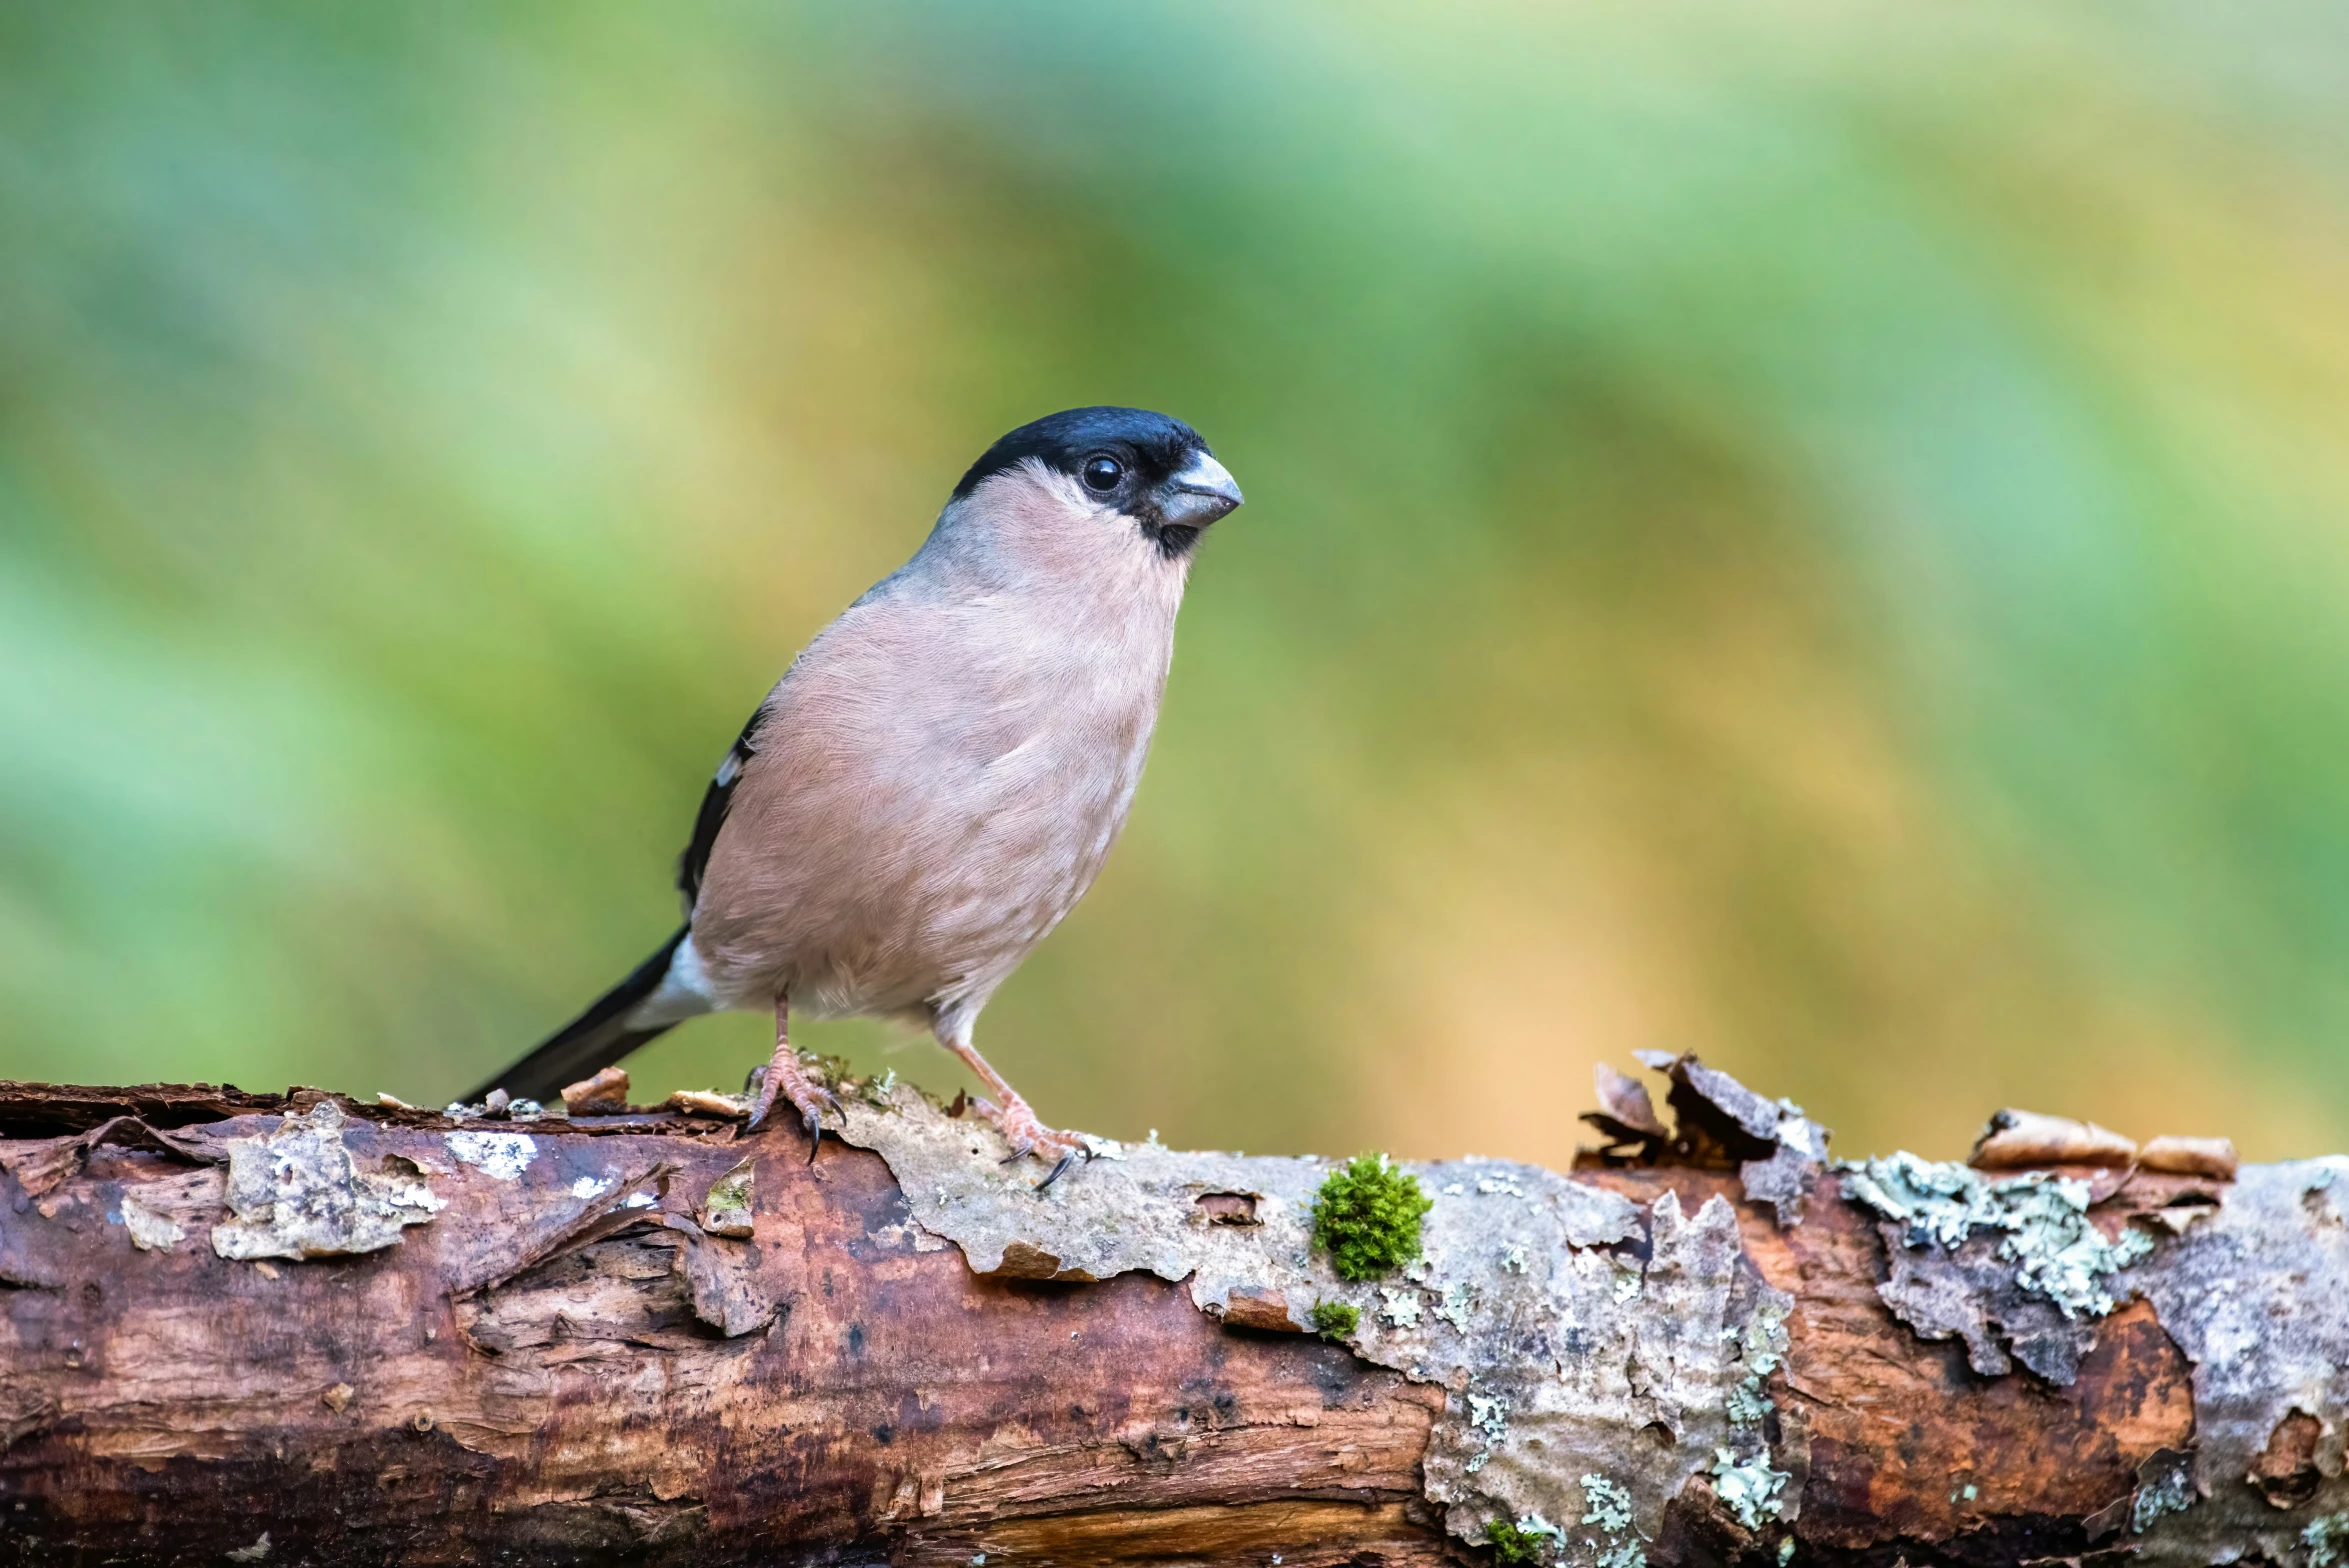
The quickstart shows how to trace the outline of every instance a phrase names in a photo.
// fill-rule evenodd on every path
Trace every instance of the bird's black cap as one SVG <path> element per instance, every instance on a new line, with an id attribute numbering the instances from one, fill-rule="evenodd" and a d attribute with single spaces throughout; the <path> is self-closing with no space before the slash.
<path id="1" fill-rule="evenodd" d="M 1078 477 L 1085 461 L 1094 454 L 1108 452 L 1130 467 L 1146 485 L 1153 485 L 1184 468 L 1195 454 L 1209 450 L 1201 437 L 1187 424 L 1162 414 L 1134 408 L 1095 406 L 1062 411 L 1026 424 L 1001 437 L 967 470 L 953 492 L 955 500 L 967 496 L 983 481 L 1032 457 L 1071 477 Z"/>

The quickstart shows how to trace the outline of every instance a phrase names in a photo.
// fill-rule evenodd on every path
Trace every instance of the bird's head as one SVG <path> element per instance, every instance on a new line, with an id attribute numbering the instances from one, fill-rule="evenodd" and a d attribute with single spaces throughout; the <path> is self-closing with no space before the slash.
<path id="1" fill-rule="evenodd" d="M 1039 505 L 1059 515 L 1058 524 L 1077 530 L 1118 529 L 1172 562 L 1186 557 L 1207 527 L 1242 504 L 1242 491 L 1197 433 L 1181 421 L 1150 411 L 1116 407 L 1087 407 L 1060 412 L 1017 428 L 996 441 L 963 475 L 948 506 L 985 504 L 999 496 L 1003 504 L 1029 513 Z"/>

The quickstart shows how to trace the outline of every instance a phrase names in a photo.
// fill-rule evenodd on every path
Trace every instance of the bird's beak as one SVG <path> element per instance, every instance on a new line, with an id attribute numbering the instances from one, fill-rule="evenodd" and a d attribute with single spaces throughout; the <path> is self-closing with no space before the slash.
<path id="1" fill-rule="evenodd" d="M 1157 499 L 1163 519 L 1169 525 L 1203 529 L 1242 505 L 1243 495 L 1232 476 L 1214 457 L 1202 452 L 1184 469 L 1170 477 L 1159 488 Z"/>

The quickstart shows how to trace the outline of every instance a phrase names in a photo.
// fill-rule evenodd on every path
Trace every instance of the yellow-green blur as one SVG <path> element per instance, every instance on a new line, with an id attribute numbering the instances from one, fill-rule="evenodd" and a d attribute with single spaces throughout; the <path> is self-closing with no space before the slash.
<path id="1" fill-rule="evenodd" d="M 436 1102 L 528 1045 L 642 957 L 675 923 L 671 870 L 709 771 L 793 650 L 918 543 L 961 467 L 1003 429 L 1073 403 L 1161 407 L 1204 431 L 1250 497 L 1200 557 L 1151 770 L 1104 880 L 986 1012 L 978 1042 L 1053 1122 L 1188 1145 L 1570 1158 L 1594 1060 L 1690 1048 L 1838 1129 L 1838 1149 L 1952 1152 L 2002 1103 L 2092 1117 L 2132 1134 L 2229 1132 L 2254 1156 L 2349 1144 L 2349 31 L 2324 5 L 1748 3 L 656 6 L 577 1 L 504 7 L 14 6 L 0 22 L 0 1076 L 320 1084 Z M 687 1026 L 631 1063 L 640 1093 L 741 1082 L 768 1025 L 734 1016 Z M 805 1039 L 949 1092 L 962 1080 L 932 1046 L 845 1024 Z"/>

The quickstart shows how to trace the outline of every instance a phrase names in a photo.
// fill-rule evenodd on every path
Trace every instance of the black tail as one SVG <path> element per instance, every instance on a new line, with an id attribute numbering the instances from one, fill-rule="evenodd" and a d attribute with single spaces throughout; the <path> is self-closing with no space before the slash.
<path id="1" fill-rule="evenodd" d="M 503 1087 L 513 1098 L 553 1100 L 567 1085 L 589 1077 L 674 1026 L 631 1027 L 625 1022 L 629 1014 L 658 988 L 689 928 L 682 927 L 621 982 L 529 1054 L 472 1091 L 466 1098 L 469 1103 L 482 1101 L 491 1090 Z"/>

